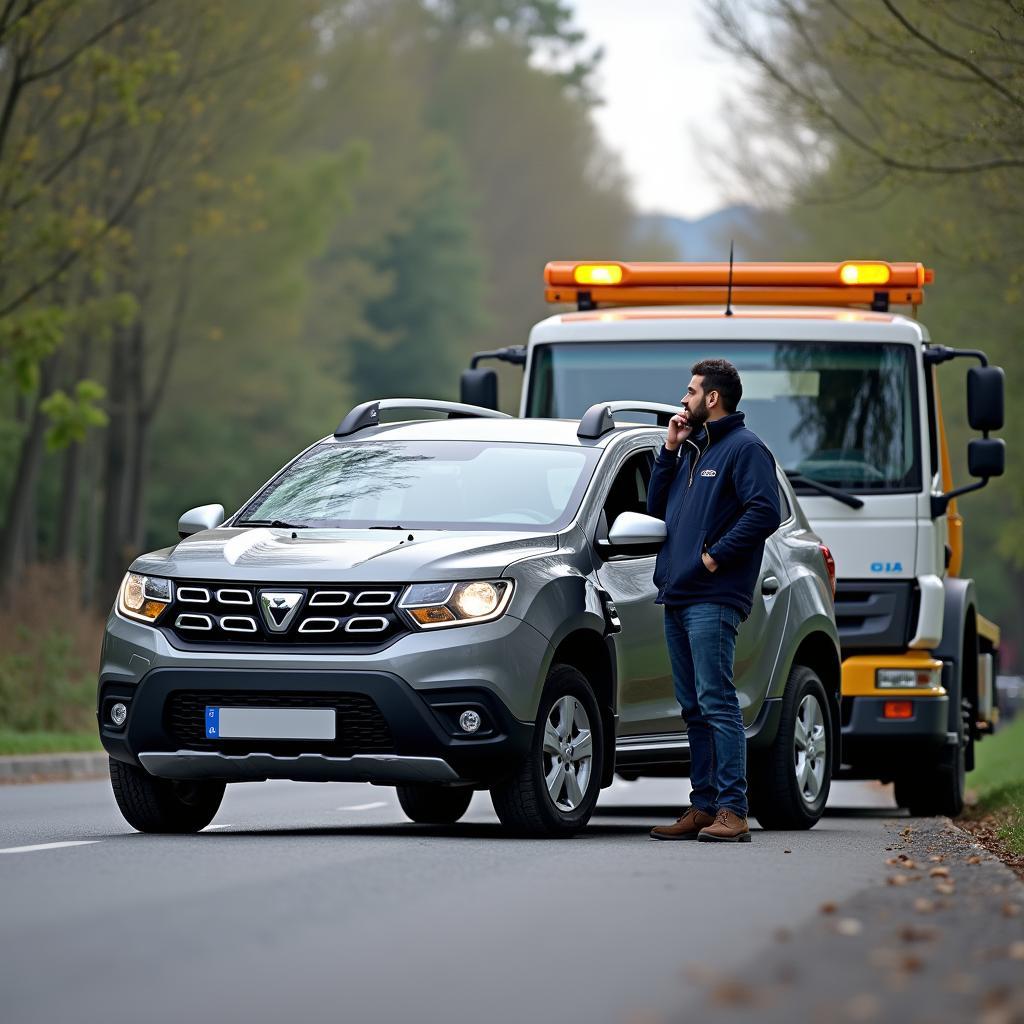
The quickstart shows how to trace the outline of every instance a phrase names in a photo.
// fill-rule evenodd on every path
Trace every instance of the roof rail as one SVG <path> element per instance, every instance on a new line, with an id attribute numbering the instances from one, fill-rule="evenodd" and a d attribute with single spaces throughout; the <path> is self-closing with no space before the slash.
<path id="1" fill-rule="evenodd" d="M 596 439 L 616 428 L 614 418 L 615 414 L 626 411 L 651 413 L 656 414 L 658 426 L 667 426 L 671 417 L 682 412 L 681 407 L 649 402 L 624 400 L 612 402 L 599 403 L 590 407 L 580 420 L 577 436 L 581 438 Z"/>
<path id="2" fill-rule="evenodd" d="M 450 418 L 512 418 L 507 414 L 481 407 L 459 403 L 431 399 L 391 398 L 366 402 L 354 407 L 348 412 L 334 432 L 335 437 L 347 436 L 365 428 L 380 425 L 380 412 L 394 410 L 414 410 L 444 412 Z"/>

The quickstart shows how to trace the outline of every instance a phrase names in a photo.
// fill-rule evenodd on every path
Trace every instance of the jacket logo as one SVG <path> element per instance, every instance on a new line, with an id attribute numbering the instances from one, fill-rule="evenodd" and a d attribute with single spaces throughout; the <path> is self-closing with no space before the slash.
<path id="1" fill-rule="evenodd" d="M 705 477 L 717 477 L 717 471 L 713 469 L 705 469 L 700 472 L 700 476 Z"/>

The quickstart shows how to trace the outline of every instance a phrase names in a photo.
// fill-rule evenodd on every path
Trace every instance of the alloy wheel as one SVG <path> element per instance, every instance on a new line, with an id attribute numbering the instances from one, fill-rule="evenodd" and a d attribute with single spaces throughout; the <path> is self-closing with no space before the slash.
<path id="1" fill-rule="evenodd" d="M 804 802 L 809 805 L 814 804 L 820 793 L 825 779 L 828 751 L 827 735 L 823 710 L 816 696 L 808 693 L 801 702 L 796 719 L 794 734 L 794 765 L 798 788 Z"/>
<path id="2" fill-rule="evenodd" d="M 573 696 L 563 696 L 553 704 L 545 723 L 543 750 L 545 780 L 550 797 L 556 808 L 564 812 L 574 811 L 583 801 L 591 780 L 593 760 L 593 740 L 590 721 L 584 706 Z"/>

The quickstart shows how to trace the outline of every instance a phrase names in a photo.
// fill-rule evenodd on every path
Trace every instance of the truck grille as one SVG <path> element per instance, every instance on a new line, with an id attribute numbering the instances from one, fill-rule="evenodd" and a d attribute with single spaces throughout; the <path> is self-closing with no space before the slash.
<path id="1" fill-rule="evenodd" d="M 919 597 L 915 580 L 865 581 L 838 581 L 836 588 L 835 611 L 841 646 L 844 654 L 861 649 L 903 651 L 911 639 L 916 625 Z"/>
<path id="2" fill-rule="evenodd" d="M 180 580 L 175 582 L 174 601 L 161 617 L 160 626 L 169 635 L 190 646 L 243 647 L 316 647 L 350 649 L 378 649 L 411 630 L 396 608 L 402 587 L 394 585 L 304 584 L 251 584 Z"/>
<path id="3" fill-rule="evenodd" d="M 279 691 L 242 693 L 231 691 L 175 691 L 168 696 L 164 709 L 164 727 L 181 747 L 202 750 L 215 750 L 227 753 L 268 752 L 284 756 L 310 752 L 347 756 L 358 753 L 394 752 L 394 740 L 386 720 L 374 700 L 366 694 L 341 693 L 329 695 Z M 336 713 L 336 739 L 332 741 L 297 741 L 242 739 L 207 740 L 205 733 L 205 710 L 207 706 L 275 708 L 333 708 Z"/>

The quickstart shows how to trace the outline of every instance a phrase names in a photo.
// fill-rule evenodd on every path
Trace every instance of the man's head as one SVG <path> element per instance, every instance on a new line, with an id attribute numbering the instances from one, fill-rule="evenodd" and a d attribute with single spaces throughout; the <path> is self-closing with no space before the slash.
<path id="1" fill-rule="evenodd" d="M 705 359 L 694 364 L 691 369 L 692 378 L 685 395 L 681 401 L 685 408 L 691 425 L 696 429 L 702 426 L 706 421 L 719 419 L 735 411 L 742 396 L 742 386 L 739 374 L 734 365 L 725 359 Z"/>

